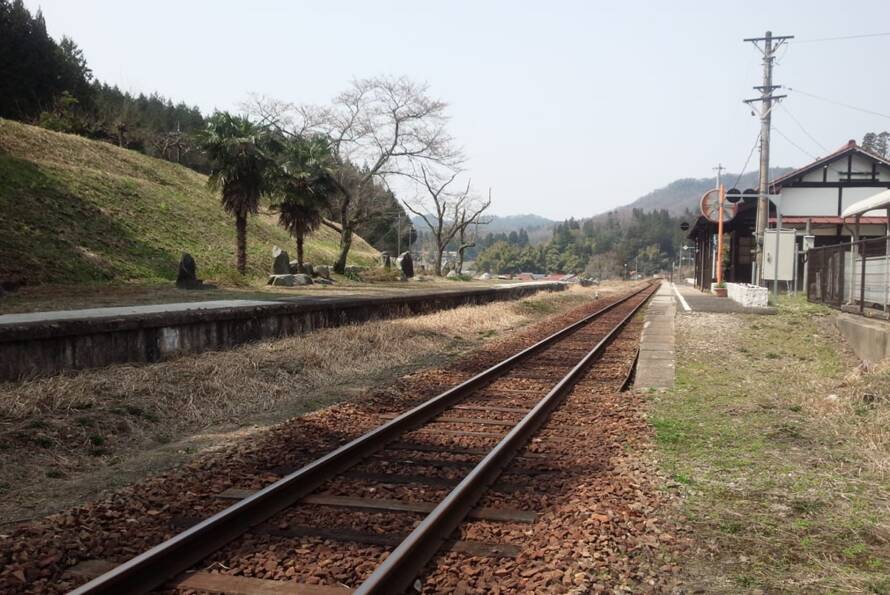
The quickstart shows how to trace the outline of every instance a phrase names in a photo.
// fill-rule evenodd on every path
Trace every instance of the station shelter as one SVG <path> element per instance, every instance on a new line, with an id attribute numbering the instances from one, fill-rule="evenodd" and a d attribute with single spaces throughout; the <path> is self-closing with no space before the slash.
<path id="1" fill-rule="evenodd" d="M 860 239 L 883 237 L 887 232 L 887 215 L 877 213 L 859 217 L 856 230 L 856 218 L 843 216 L 844 209 L 890 188 L 890 160 L 868 152 L 852 140 L 833 153 L 771 181 L 769 187 L 770 199 L 769 227 L 774 228 L 778 224 L 777 209 L 781 209 L 782 229 L 796 229 L 798 250 L 803 253 L 803 236 L 814 236 L 814 248 L 848 242 L 854 234 Z M 755 258 L 756 192 L 747 191 L 739 203 L 735 217 L 724 225 L 724 277 L 727 282 L 752 283 Z M 704 291 L 709 290 L 716 277 L 717 225 L 700 215 L 688 230 L 687 238 L 695 244 L 695 286 Z M 803 263 L 799 262 L 797 267 L 798 283 L 802 287 Z"/>

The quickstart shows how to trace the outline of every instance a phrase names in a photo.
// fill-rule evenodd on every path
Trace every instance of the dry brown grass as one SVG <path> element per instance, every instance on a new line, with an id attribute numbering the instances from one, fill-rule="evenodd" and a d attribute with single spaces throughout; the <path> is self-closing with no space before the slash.
<path id="1" fill-rule="evenodd" d="M 575 288 L 559 293 L 542 293 L 517 301 L 458 308 L 415 317 L 319 330 L 302 336 L 252 344 L 224 352 L 207 353 L 149 365 L 121 365 L 17 383 L 0 383 L 0 455 L 5 460 L 0 473 L 0 496 L 13 496 L 0 506 L 0 519 L 32 505 L 43 484 L 67 477 L 69 481 L 111 462 L 125 469 L 127 459 L 145 451 L 201 434 L 213 447 L 213 440 L 225 440 L 228 432 L 256 424 L 268 424 L 348 398 L 363 387 L 384 384 L 418 367 L 433 364 L 542 318 L 589 301 L 596 290 Z M 42 511 L 70 502 L 70 495 L 62 492 L 54 501 L 39 505 Z"/>
<path id="2" fill-rule="evenodd" d="M 514 329 L 540 317 L 590 298 L 591 290 L 573 288 L 562 294 L 539 294 L 513 302 L 500 302 L 479 306 L 459 308 L 390 321 L 379 321 L 320 330 L 305 335 L 247 345 L 230 351 L 199 354 L 151 365 L 122 365 L 17 383 L 0 384 L 0 418 L 22 419 L 41 414 L 65 414 L 111 403 L 137 402 L 170 419 L 175 424 L 211 423 L 248 412 L 274 408 L 279 402 L 322 385 L 334 385 L 390 367 L 402 366 L 418 358 L 447 348 L 452 341 L 471 342 Z"/>

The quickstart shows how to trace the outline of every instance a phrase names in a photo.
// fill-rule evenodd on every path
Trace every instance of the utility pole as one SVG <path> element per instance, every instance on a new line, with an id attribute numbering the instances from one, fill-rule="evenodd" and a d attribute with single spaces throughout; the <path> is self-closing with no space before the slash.
<path id="1" fill-rule="evenodd" d="M 773 85 L 772 71 L 776 52 L 780 47 L 795 36 L 773 36 L 771 31 L 767 31 L 764 37 L 743 39 L 743 42 L 752 42 L 763 55 L 763 85 L 752 87 L 762 93 L 759 98 L 744 100 L 749 105 L 756 102 L 761 102 L 760 111 L 761 128 L 760 141 L 760 158 L 759 189 L 757 205 L 755 233 L 756 245 L 756 265 L 755 284 L 760 285 L 762 278 L 764 232 L 767 226 L 769 207 L 769 162 L 771 115 L 774 102 L 786 97 L 785 95 L 771 95 L 774 90 L 781 88 L 781 85 Z"/>
<path id="2" fill-rule="evenodd" d="M 722 171 L 725 171 L 726 168 L 719 162 L 718 165 L 712 169 L 717 172 L 716 181 L 716 188 L 720 187 L 722 179 Z"/>

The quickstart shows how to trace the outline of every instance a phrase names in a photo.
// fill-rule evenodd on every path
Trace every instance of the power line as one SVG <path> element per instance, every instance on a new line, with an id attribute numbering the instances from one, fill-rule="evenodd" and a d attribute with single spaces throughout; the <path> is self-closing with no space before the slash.
<path id="1" fill-rule="evenodd" d="M 794 92 L 833 104 L 853 110 L 880 117 L 890 119 L 890 115 L 859 107 L 848 104 L 810 93 L 800 90 L 796 88 L 786 87 L 788 91 Z"/>
<path id="2" fill-rule="evenodd" d="M 890 32 L 885 32 L 881 33 L 857 34 L 853 35 L 832 37 L 796 40 L 794 42 L 795 44 L 806 43 L 811 43 L 831 41 L 845 40 L 877 37 L 890 36 Z"/>
<path id="3" fill-rule="evenodd" d="M 737 188 L 740 181 L 744 174 L 745 174 L 751 158 L 754 152 L 758 146 L 761 136 L 759 132 L 745 162 L 743 167 L 740 172 L 732 188 Z"/>
<path id="4" fill-rule="evenodd" d="M 787 114 L 808 137 L 826 153 L 831 152 L 823 145 L 811 134 L 807 130 L 801 123 L 787 108 L 783 103 L 779 103 L 779 107 L 784 110 Z"/>
<path id="5" fill-rule="evenodd" d="M 815 161 L 819 159 L 818 158 L 804 149 L 799 145 L 793 141 L 777 127 L 773 124 L 773 129 L 777 132 L 787 141 L 793 146 L 802 152 Z"/>

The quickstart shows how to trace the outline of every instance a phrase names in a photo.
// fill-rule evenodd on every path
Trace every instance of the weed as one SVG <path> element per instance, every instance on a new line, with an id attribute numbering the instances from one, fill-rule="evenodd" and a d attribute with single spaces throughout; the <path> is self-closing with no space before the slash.
<path id="1" fill-rule="evenodd" d="M 38 434 L 30 440 L 36 445 L 43 448 L 49 448 L 53 446 L 53 440 L 47 436 Z"/>

